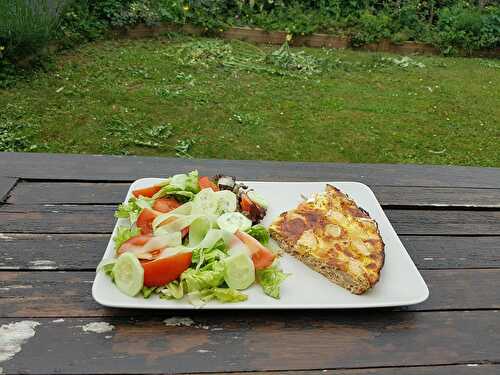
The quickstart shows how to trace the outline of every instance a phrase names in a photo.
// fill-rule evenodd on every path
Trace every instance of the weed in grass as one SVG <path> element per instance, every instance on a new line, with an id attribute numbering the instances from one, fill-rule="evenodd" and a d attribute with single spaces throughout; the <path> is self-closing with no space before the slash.
<path id="1" fill-rule="evenodd" d="M 108 144 L 104 147 L 110 148 L 110 144 L 114 144 L 117 149 L 120 149 L 132 145 L 154 148 L 162 148 L 170 137 L 175 133 L 173 127 L 170 123 L 147 127 L 141 126 L 135 123 L 127 122 L 115 116 L 110 120 L 106 122 L 104 127 L 105 135 L 103 139 Z"/>
<path id="2" fill-rule="evenodd" d="M 166 87 L 159 87 L 154 89 L 155 95 L 163 99 L 167 99 L 176 97 L 181 96 L 185 93 L 183 89 Z"/>
<path id="3" fill-rule="evenodd" d="M 399 58 L 395 57 L 387 56 L 382 56 L 378 54 L 374 54 L 370 60 L 370 63 L 364 65 L 372 69 L 392 67 L 407 68 L 424 68 L 427 66 L 421 62 L 416 60 L 409 56 L 403 56 Z"/>
<path id="4" fill-rule="evenodd" d="M 244 128 L 251 130 L 256 130 L 260 128 L 262 126 L 263 122 L 261 118 L 252 114 L 246 113 L 236 113 L 232 115 L 231 120 L 235 121 L 239 126 L 239 129 Z"/>
<path id="5" fill-rule="evenodd" d="M 400 58 L 388 57 L 382 57 L 380 62 L 384 63 L 386 62 L 403 68 L 412 67 L 414 66 L 420 68 L 425 68 L 425 64 L 422 63 L 415 60 L 408 56 L 404 56 Z"/>
<path id="6" fill-rule="evenodd" d="M 266 73 L 274 75 L 301 77 L 305 77 L 321 72 L 319 60 L 313 56 L 307 54 L 303 51 L 293 52 L 286 41 L 278 50 L 268 53 L 257 47 L 244 42 L 236 42 L 232 44 L 217 40 L 200 40 L 198 41 L 184 44 L 177 52 L 177 56 L 180 63 L 184 65 L 194 65 L 208 68 L 212 66 L 218 66 L 236 70 L 259 73 Z"/>
<path id="7" fill-rule="evenodd" d="M 145 131 L 146 134 L 150 137 L 156 139 L 160 139 L 165 140 L 172 136 L 174 132 L 173 126 L 169 123 L 165 123 L 167 124 L 162 124 L 155 127 L 150 128 Z"/>
<path id="8" fill-rule="evenodd" d="M 146 79 L 150 79 L 152 78 L 150 73 L 145 68 L 141 67 L 130 67 L 129 69 L 128 67 L 128 72 L 131 76 L 135 78 Z"/>
<path id="9" fill-rule="evenodd" d="M 193 138 L 186 138 L 182 139 L 178 139 L 176 144 L 174 148 L 176 152 L 176 156 L 184 158 L 190 158 L 191 160 L 192 156 L 189 153 L 189 152 L 191 148 L 196 142 L 197 141 Z"/>
<path id="10" fill-rule="evenodd" d="M 8 120 L 0 120 L 0 151 L 18 152 L 31 151 L 41 151 L 42 147 L 36 143 L 36 139 L 39 135 L 40 130 L 39 126 L 20 122 L 16 122 Z"/>
<path id="11" fill-rule="evenodd" d="M 319 60 L 313 56 L 307 55 L 304 51 L 292 52 L 287 42 L 285 42 L 279 49 L 267 55 L 266 60 L 269 64 L 279 69 L 278 71 L 287 72 L 291 74 L 298 73 L 306 75 L 310 75 L 321 72 Z"/>
<path id="12" fill-rule="evenodd" d="M 194 80 L 192 75 L 191 74 L 187 74 L 183 72 L 179 72 L 176 74 L 176 78 L 178 81 L 187 82 L 189 85 L 194 86 Z"/>
<path id="13" fill-rule="evenodd" d="M 500 64 L 496 63 L 492 61 L 485 60 L 481 60 L 480 64 L 489 68 L 500 69 Z"/>

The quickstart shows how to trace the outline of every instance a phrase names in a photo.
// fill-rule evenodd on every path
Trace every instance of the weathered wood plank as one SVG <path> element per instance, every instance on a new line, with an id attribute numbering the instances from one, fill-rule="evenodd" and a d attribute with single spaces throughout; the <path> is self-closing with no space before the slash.
<path id="1" fill-rule="evenodd" d="M 17 184 L 16 188 L 11 193 L 7 203 L 14 204 L 114 204 L 121 203 L 126 195 L 129 187 L 129 183 L 101 183 L 79 182 L 42 182 L 26 181 Z M 500 208 L 500 189 L 449 188 L 410 187 L 406 186 L 372 186 L 374 191 L 381 204 L 385 206 L 427 207 L 431 206 Z"/>
<path id="2" fill-rule="evenodd" d="M 461 268 L 492 268 L 500 266 L 500 237 L 481 237 L 415 236 L 402 236 L 401 239 L 405 247 L 419 269 Z"/>
<path id="3" fill-rule="evenodd" d="M 33 261 L 48 261 L 53 268 L 65 270 L 93 270 L 101 259 L 109 239 L 109 234 L 1 234 L 0 239 L 0 269 L 20 270 L 37 269 Z M 418 268 L 424 269 L 487 268 L 500 268 L 500 237 L 401 236 L 401 238 L 405 246 Z"/>
<path id="4" fill-rule="evenodd" d="M 1 177 L 0 175 L 0 204 L 7 200 L 9 192 L 13 189 L 16 184 L 18 180 L 17 178 L 7 177 Z"/>
<path id="5" fill-rule="evenodd" d="M 322 181 L 358 181 L 372 185 L 492 188 L 498 188 L 500 183 L 500 168 L 486 168 L 408 165 L 370 164 L 302 163 L 293 163 L 273 161 L 244 161 L 158 158 L 160 157 L 134 157 L 112 156 L 16 153 L 1 153 L 0 158 L 0 173 L 4 176 L 47 180 L 54 179 L 59 180 L 130 181 L 143 177 L 166 176 L 188 170 L 197 169 L 204 174 L 212 175 L 222 172 L 236 176 L 241 179 L 279 181 L 307 180 Z"/>
<path id="6" fill-rule="evenodd" d="M 140 315 L 151 315 L 150 311 L 141 310 L 134 313 L 129 310 L 124 310 L 105 308 L 94 302 L 91 296 L 91 290 L 94 272 L 7 272 L 0 272 L 0 310 L 3 317 L 45 317 L 70 316 L 74 317 L 89 316 Z M 500 299 L 496 291 L 500 281 L 500 270 L 496 269 L 488 270 L 430 270 L 422 271 L 422 275 L 428 284 L 430 292 L 430 298 L 422 304 L 401 308 L 408 311 L 500 309 Z"/>
<path id="7" fill-rule="evenodd" d="M 406 235 L 410 234 L 421 235 L 500 235 L 500 211 L 469 211 L 465 210 L 455 211 L 440 210 L 436 211 L 432 210 L 416 210 L 386 209 L 385 212 L 398 234 Z"/>
<path id="8" fill-rule="evenodd" d="M 117 204 L 123 202 L 129 187 L 131 183 L 101 183 L 79 182 L 28 182 L 24 181 L 19 183 L 11 193 L 7 203 L 12 204 Z"/>
<path id="9" fill-rule="evenodd" d="M 375 368 L 353 369 L 342 369 L 338 370 L 328 369 L 297 371 L 278 372 L 282 375 L 326 375 L 330 374 L 335 375 L 418 375 L 447 375 L 451 374 L 458 375 L 497 375 L 500 371 L 500 365 L 465 364 L 459 365 L 432 366 L 416 367 L 392 367 Z M 273 375 L 278 373 L 273 371 L 271 372 L 266 371 L 264 372 L 252 372 L 251 375 Z M 230 375 L 248 375 L 249 373 L 234 372 Z"/>
<path id="10" fill-rule="evenodd" d="M 62 322 L 54 322 L 50 319 L 33 319 L 41 324 L 36 329 L 36 335 L 24 344 L 21 351 L 12 359 L 1 364 L 5 373 L 22 373 L 43 374 L 54 373 L 77 374 L 104 373 L 109 374 L 128 373 L 216 372 L 272 370 L 341 369 L 364 367 L 442 365 L 485 362 L 496 363 L 500 360 L 498 345 L 500 338 L 500 312 L 496 311 L 406 313 L 381 311 L 320 312 L 286 311 L 256 314 L 254 310 L 227 313 L 198 311 L 188 315 L 194 321 L 192 326 L 168 327 L 162 322 L 166 315 L 160 314 L 147 320 L 126 318 L 104 318 L 115 327 L 111 332 L 100 333 L 84 332 L 83 326 L 103 319 L 66 319 Z M 1 324 L 12 323 L 13 319 L 0 319 Z"/>
<path id="11" fill-rule="evenodd" d="M 114 223 L 113 213 L 115 206 L 88 206 L 84 205 L 70 206 L 42 206 L 2 205 L 0 209 L 0 232 L 21 233 L 108 233 L 112 231 Z M 403 235 L 500 235 L 500 211 L 444 210 L 419 210 L 397 209 L 385 209 L 386 213 L 398 234 Z"/>

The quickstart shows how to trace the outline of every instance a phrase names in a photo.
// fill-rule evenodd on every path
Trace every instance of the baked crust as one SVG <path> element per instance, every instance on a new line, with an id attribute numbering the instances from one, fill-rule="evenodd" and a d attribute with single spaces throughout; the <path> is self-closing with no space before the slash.
<path id="1" fill-rule="evenodd" d="M 298 205 L 295 209 L 282 213 L 269 227 L 272 238 L 276 240 L 284 250 L 327 278 L 334 283 L 343 287 L 355 294 L 362 294 L 374 286 L 379 280 L 385 257 L 384 250 L 385 246 L 376 223 L 365 210 L 358 206 L 354 201 L 341 191 L 328 184 L 324 193 L 317 194 L 311 199 Z"/>

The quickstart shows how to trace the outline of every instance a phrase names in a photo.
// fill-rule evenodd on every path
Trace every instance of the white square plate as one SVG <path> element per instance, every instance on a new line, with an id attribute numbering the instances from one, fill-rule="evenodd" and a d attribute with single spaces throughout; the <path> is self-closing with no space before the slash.
<path id="1" fill-rule="evenodd" d="M 429 294 L 427 286 L 387 218 L 371 189 L 362 183 L 354 182 L 245 182 L 248 186 L 253 188 L 265 197 L 269 204 L 269 208 L 263 224 L 267 226 L 281 213 L 295 207 L 301 200 L 301 194 L 308 196 L 315 192 L 323 192 L 326 183 L 336 186 L 351 197 L 377 221 L 385 245 L 385 264 L 381 272 L 380 281 L 369 291 L 362 295 L 355 295 L 336 285 L 287 254 L 281 258 L 280 263 L 284 272 L 291 273 L 290 277 L 283 282 L 281 290 L 281 298 L 276 300 L 264 294 L 259 285 L 254 285 L 245 291 L 248 296 L 248 301 L 237 303 L 227 303 L 211 302 L 202 307 L 209 309 L 333 309 L 401 306 L 419 303 L 427 299 Z M 95 278 L 92 290 L 93 299 L 104 306 L 128 308 L 171 309 L 195 309 L 185 298 L 181 300 L 163 300 L 156 296 L 145 299 L 141 297 L 130 297 L 123 294 L 116 288 L 109 278 L 102 273 L 98 273 Z M 128 200 L 132 190 L 153 185 L 161 180 L 157 178 L 146 178 L 135 181 L 131 186 L 125 199 Z M 113 258 L 114 250 L 112 238 L 115 234 L 117 226 L 126 224 L 126 219 L 119 219 L 116 225 L 103 258 Z"/>

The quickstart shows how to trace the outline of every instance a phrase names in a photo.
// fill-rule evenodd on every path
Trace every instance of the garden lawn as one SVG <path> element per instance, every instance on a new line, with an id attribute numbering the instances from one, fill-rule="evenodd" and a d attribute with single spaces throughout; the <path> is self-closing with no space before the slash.
<path id="1" fill-rule="evenodd" d="M 310 56 L 304 63 L 310 74 L 285 66 L 295 55 L 286 52 L 277 63 L 267 60 L 274 48 L 250 46 L 240 42 L 227 43 L 214 40 L 177 37 L 164 39 L 106 41 L 90 44 L 57 58 L 52 69 L 18 82 L 13 88 L 0 90 L 0 149 L 14 151 L 28 150 L 49 152 L 153 155 L 209 158 L 380 163 L 413 163 L 500 166 L 500 60 L 430 57 L 413 57 L 405 61 L 399 56 L 340 50 L 292 49 L 293 53 L 301 51 Z"/>

